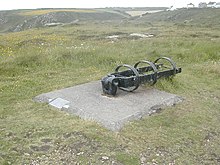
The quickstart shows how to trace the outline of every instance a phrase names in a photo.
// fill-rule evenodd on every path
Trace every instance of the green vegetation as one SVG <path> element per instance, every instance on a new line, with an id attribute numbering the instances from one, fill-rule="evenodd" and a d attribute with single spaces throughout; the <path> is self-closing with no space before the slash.
<path id="1" fill-rule="evenodd" d="M 125 22 L 120 24 L 116 22 L 104 22 L 86 23 L 75 26 L 58 27 L 26 30 L 21 32 L 0 34 L 0 41 L 0 164 L 107 164 L 126 165 L 133 164 L 220 164 L 220 86 L 220 30 L 218 25 L 209 27 L 205 26 L 200 26 L 165 23 L 156 22 L 148 25 L 143 18 L 142 22 Z M 163 80 L 156 83 L 155 88 L 180 95 L 184 98 L 184 102 L 173 107 L 167 108 L 159 113 L 128 124 L 118 133 L 108 131 L 94 122 L 82 120 L 77 117 L 58 110 L 45 104 L 35 103 L 32 99 L 38 94 L 87 82 L 100 79 L 108 73 L 113 71 L 116 66 L 123 63 L 132 64 L 141 59 L 154 60 L 159 56 L 169 56 L 184 70 L 172 80 Z M 149 38 L 135 38 L 130 36 L 131 33 L 148 33 L 155 35 Z M 119 34 L 119 39 L 110 39 L 105 37 Z"/>
<path id="2" fill-rule="evenodd" d="M 34 28 L 41 28 L 46 26 L 46 24 L 51 23 L 59 23 L 65 25 L 72 24 L 75 22 L 82 24 L 89 21 L 93 22 L 98 21 L 107 21 L 111 20 L 120 21 L 124 19 L 125 18 L 129 17 L 129 15 L 120 11 L 111 10 L 103 9 L 37 9 L 33 10 L 20 10 L 4 11 L 0 11 L 0 33 L 7 32 L 16 32 Z"/>
<path id="3" fill-rule="evenodd" d="M 56 9 L 58 10 L 54 9 L 47 9 L 45 10 L 35 10 L 27 11 L 19 13 L 19 15 L 28 16 L 41 15 L 50 13 L 55 12 L 71 12 L 86 13 L 93 13 L 98 11 L 92 10 L 87 10 L 83 9 L 85 10 L 79 9 Z"/>
<path id="4" fill-rule="evenodd" d="M 209 27 L 218 26 L 219 28 L 220 22 L 220 18 L 219 20 L 220 13 L 220 9 L 218 8 L 215 9 L 211 8 L 202 9 L 196 8 L 192 8 L 194 9 L 181 9 L 173 11 L 165 11 L 152 14 L 147 14 L 139 19 L 138 19 L 134 21 L 141 22 L 159 22 L 163 22 L 168 23 L 166 22 L 174 23 L 177 25 L 185 25 L 192 26 Z"/>

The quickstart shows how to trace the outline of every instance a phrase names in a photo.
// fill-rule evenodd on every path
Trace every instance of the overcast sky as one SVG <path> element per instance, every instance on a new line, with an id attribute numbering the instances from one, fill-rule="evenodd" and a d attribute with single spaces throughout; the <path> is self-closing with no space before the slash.
<path id="1" fill-rule="evenodd" d="M 89 8 L 110 7 L 169 7 L 173 5 L 179 7 L 183 7 L 187 5 L 189 3 L 194 3 L 197 7 L 199 2 L 207 2 L 209 1 L 197 0 L 146 0 L 0 0 L 1 1 L 0 6 L 0 10 L 21 9 L 25 9 L 46 8 Z"/>

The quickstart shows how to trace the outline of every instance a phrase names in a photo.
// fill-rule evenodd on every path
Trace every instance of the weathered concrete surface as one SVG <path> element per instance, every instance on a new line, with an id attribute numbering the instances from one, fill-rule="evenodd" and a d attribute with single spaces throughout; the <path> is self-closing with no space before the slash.
<path id="1" fill-rule="evenodd" d="M 102 95 L 101 82 L 97 81 L 76 86 L 42 94 L 34 98 L 35 101 L 40 102 L 45 102 L 57 108 L 76 115 L 84 119 L 93 120 L 101 124 L 105 127 L 113 131 L 119 131 L 123 126 L 123 125 L 129 121 L 131 121 L 153 113 L 157 110 L 164 107 L 173 105 L 182 101 L 181 98 L 173 94 L 168 93 L 154 89 L 147 89 L 140 87 L 134 92 L 126 92 L 118 90 L 116 97 L 109 97 Z"/>

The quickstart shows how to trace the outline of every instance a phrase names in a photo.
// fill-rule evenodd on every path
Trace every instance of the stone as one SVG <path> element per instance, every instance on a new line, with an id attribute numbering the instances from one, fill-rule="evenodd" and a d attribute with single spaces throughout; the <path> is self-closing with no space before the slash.
<path id="1" fill-rule="evenodd" d="M 68 103 L 69 105 L 69 101 L 66 100 L 61 98 L 57 98 L 49 100 L 50 101 L 49 104 L 59 109 L 64 108 L 62 107 L 67 108 L 69 107 Z"/>
<path id="2" fill-rule="evenodd" d="M 109 160 L 109 157 L 106 156 L 102 156 L 102 160 L 104 161 Z"/>

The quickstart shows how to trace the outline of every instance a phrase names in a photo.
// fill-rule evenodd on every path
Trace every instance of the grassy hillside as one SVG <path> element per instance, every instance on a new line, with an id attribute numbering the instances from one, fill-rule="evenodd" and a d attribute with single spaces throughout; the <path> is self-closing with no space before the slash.
<path id="1" fill-rule="evenodd" d="M 0 32 L 4 32 L 8 30 L 13 27 L 14 27 L 22 22 L 24 22 L 25 18 L 26 17 L 22 17 L 17 14 L 17 11 L 0 11 Z"/>
<path id="2" fill-rule="evenodd" d="M 210 27 L 215 26 L 219 26 L 220 24 L 220 9 L 214 9 L 210 8 L 204 9 L 200 9 L 194 8 L 196 9 L 180 9 L 172 11 L 165 11 L 151 14 L 147 14 L 144 16 L 136 20 L 136 21 L 143 22 L 167 22 L 180 24 L 187 25 L 206 26 Z"/>
<path id="3" fill-rule="evenodd" d="M 166 8 L 105 8 L 103 9 L 46 9 L 24 10 L 0 11 L 0 32 L 13 32 L 25 30 L 33 28 L 37 28 L 44 27 L 48 24 L 53 23 L 59 23 L 59 25 L 71 24 L 75 22 L 80 23 L 91 21 L 116 21 L 119 23 L 127 22 L 132 20 L 132 23 L 143 24 L 148 24 L 162 22 L 171 23 L 175 23 L 179 25 L 185 25 L 208 26 L 206 27 L 219 26 L 220 24 L 220 9 L 181 9 L 173 11 L 165 11 Z M 145 13 L 148 11 L 154 11 L 157 10 L 164 10 L 164 11 L 155 13 L 148 14 L 144 14 L 140 18 L 138 13 Z M 130 17 L 134 14 L 137 17 Z M 134 13 L 130 15 L 128 13 Z"/>
<path id="4" fill-rule="evenodd" d="M 149 26 L 144 25 L 145 21 L 145 16 L 142 22 L 136 24 L 127 22 L 119 24 L 114 22 L 89 22 L 75 26 L 60 26 L 48 28 L 30 29 L 25 31 L 0 34 L 0 164 L 6 165 L 13 164 L 38 164 L 42 165 L 53 164 L 97 164 L 110 165 L 171 164 L 185 165 L 220 164 L 220 87 L 220 30 L 218 25 L 212 27 L 202 26 L 181 26 L 169 23 L 153 23 Z M 167 108 L 159 113 L 128 124 L 118 133 L 109 131 L 94 122 L 83 120 L 47 105 L 34 102 L 33 98 L 42 93 L 100 79 L 107 74 L 113 71 L 117 65 L 125 63 L 132 64 L 142 59 L 153 60 L 160 56 L 167 56 L 172 58 L 183 71 L 171 80 L 161 80 L 153 87 L 158 89 L 177 94 L 185 98 L 183 103 Z M 130 33 L 153 34 L 150 38 L 131 37 Z M 117 39 L 107 38 L 113 35 L 119 35 Z"/>
<path id="5" fill-rule="evenodd" d="M 126 17 L 120 12 L 114 11 L 114 12 L 106 10 L 94 9 L 38 9 L 34 10 L 20 10 L 4 11 L 0 11 L 0 32 L 4 32 L 9 31 L 13 32 L 25 30 L 32 28 L 36 28 L 43 27 L 47 24 L 50 23 L 59 23 L 66 24 L 71 23 L 77 20 L 78 22 L 91 21 L 95 21 L 122 20 Z"/>

